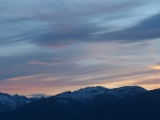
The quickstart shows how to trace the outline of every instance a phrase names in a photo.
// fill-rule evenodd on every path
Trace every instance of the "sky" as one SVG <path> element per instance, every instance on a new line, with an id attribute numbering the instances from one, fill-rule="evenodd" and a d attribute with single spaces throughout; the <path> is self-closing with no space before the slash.
<path id="1" fill-rule="evenodd" d="M 109 88 L 115 88 L 115 87 L 135 85 L 141 86 L 147 89 L 153 89 L 160 88 L 160 21 L 160 13 L 159 0 L 143 0 L 139 1 L 131 0 L 51 0 L 13 0 L 0 0 L 0 92 L 12 94 L 17 94 L 31 96 L 44 95 L 53 95 L 65 91 L 72 91 L 83 87 L 92 86 L 103 86 Z"/>

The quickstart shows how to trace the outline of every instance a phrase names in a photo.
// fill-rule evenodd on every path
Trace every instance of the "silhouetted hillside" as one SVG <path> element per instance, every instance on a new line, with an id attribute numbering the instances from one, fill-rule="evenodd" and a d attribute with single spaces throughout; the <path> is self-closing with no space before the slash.
<path id="1" fill-rule="evenodd" d="M 148 91 L 140 93 L 140 94 L 129 97 L 123 97 L 123 98 L 115 96 L 110 94 L 111 95 L 100 94 L 89 100 L 79 100 L 71 98 L 61 98 L 57 97 L 57 96 L 44 99 L 22 106 L 15 110 L 1 114 L 0 119 L 7 120 L 61 120 L 160 120 L 160 90 L 158 89 L 156 90 Z"/>

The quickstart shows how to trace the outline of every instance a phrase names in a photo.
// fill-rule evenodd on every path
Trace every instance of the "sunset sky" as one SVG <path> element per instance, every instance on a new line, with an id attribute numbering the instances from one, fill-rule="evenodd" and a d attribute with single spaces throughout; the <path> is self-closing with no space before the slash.
<path id="1" fill-rule="evenodd" d="M 0 92 L 12 94 L 16 93 L 22 95 L 33 96 L 37 94 L 55 95 L 56 94 L 64 91 L 73 90 L 88 86 L 103 86 L 109 88 L 131 85 L 138 85 L 148 89 L 160 88 L 160 0 L 141 0 L 137 1 L 133 0 L 0 0 Z"/>

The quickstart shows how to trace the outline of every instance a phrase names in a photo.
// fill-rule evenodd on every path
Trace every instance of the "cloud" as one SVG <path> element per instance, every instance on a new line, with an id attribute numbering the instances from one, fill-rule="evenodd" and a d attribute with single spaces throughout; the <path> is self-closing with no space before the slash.
<path id="1" fill-rule="evenodd" d="M 32 60 L 28 62 L 28 64 L 32 64 L 43 65 L 50 65 L 48 66 L 52 65 L 50 66 L 54 65 L 58 65 L 71 64 L 72 62 L 63 61 L 62 59 L 43 59 L 39 60 Z"/>
<path id="2" fill-rule="evenodd" d="M 155 14 L 157 15 L 154 15 L 142 21 L 137 25 L 127 29 L 121 31 L 109 32 L 102 35 L 103 37 L 103 39 L 109 40 L 122 41 L 133 42 L 135 41 L 146 40 L 158 38 L 160 37 L 160 22 L 159 24 L 160 18 L 160 14 Z"/>
<path id="3" fill-rule="evenodd" d="M 144 85 L 149 85 L 160 84 L 160 79 L 147 79 L 145 80 L 136 82 L 135 84 Z"/>
<path id="4" fill-rule="evenodd" d="M 108 28 L 102 27 L 100 27 L 95 24 L 77 24 L 76 27 L 72 25 L 68 26 L 62 26 L 55 31 L 56 32 L 47 33 L 43 34 L 34 40 L 34 43 L 44 46 L 53 46 L 59 43 L 68 44 L 79 42 L 97 42 L 108 41 L 127 42 L 135 42 L 145 40 L 149 40 L 153 39 L 158 38 L 160 37 L 160 23 L 159 25 L 160 18 L 160 14 L 156 14 L 144 20 L 143 20 L 138 24 L 137 25 L 123 30 L 110 32 L 102 33 L 102 34 L 100 33 L 104 31 Z"/>
<path id="5" fill-rule="evenodd" d="M 31 95 L 27 95 L 30 97 L 39 97 L 37 98 L 44 97 L 49 97 L 49 95 L 43 94 L 33 94 Z"/>
<path id="6" fill-rule="evenodd" d="M 6 6 L 2 8 L 5 14 L 1 17 L 5 19 L 0 20 L 2 24 L 4 29 L 3 28 L 4 33 L 0 40 L 0 44 L 7 44 L 13 42 L 27 41 L 41 46 L 56 47 L 63 47 L 69 44 L 72 44 L 76 42 L 87 42 L 108 41 L 113 39 L 118 41 L 120 39 L 128 39 L 127 34 L 131 34 L 133 33 L 126 33 L 127 30 L 125 31 L 112 32 L 100 35 L 94 33 L 100 33 L 105 31 L 109 31 L 113 28 L 109 24 L 111 22 L 117 20 L 123 16 L 128 18 L 132 17 L 127 14 L 133 10 L 146 5 L 146 2 L 142 1 L 137 2 L 132 0 L 126 1 L 127 0 L 121 1 L 112 1 L 108 0 L 106 1 L 102 0 L 98 1 L 94 1 L 88 0 L 84 2 L 82 1 L 76 1 L 72 0 L 66 2 L 65 0 L 57 1 L 53 1 L 49 0 L 45 1 L 37 1 L 37 0 L 22 2 L 18 1 L 14 2 L 10 0 L 5 1 L 1 2 L 1 6 Z M 102 25 L 101 24 L 105 23 L 109 23 L 102 26 Z M 136 37 L 133 34 L 131 38 Z M 7 4 L 13 2 L 13 4 Z M 124 10 L 128 12 L 124 13 Z M 5 25 L 3 24 L 5 20 Z M 118 22 L 114 24 L 119 24 Z"/>
<path id="7" fill-rule="evenodd" d="M 83 42 L 87 41 L 86 42 L 91 40 L 91 42 L 93 38 L 94 40 L 94 35 L 91 35 L 94 33 L 100 31 L 101 28 L 95 26 L 82 24 L 83 25 L 75 26 L 77 27 L 69 26 L 58 26 L 61 28 L 57 28 L 55 32 L 47 33 L 41 35 L 33 41 L 34 43 L 44 46 L 53 46 L 53 47 L 57 45 L 66 46 L 64 45 L 69 44 L 79 42 Z"/>
<path id="8" fill-rule="evenodd" d="M 156 70 L 160 70 L 160 64 L 158 64 L 156 65 L 151 66 L 148 68 Z"/>

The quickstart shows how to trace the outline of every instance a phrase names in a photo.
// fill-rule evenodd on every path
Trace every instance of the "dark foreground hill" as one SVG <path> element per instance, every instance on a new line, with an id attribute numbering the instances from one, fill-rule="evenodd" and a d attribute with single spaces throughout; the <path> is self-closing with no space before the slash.
<path id="1" fill-rule="evenodd" d="M 100 87 L 93 87 L 95 88 L 90 88 L 82 89 L 78 91 L 74 92 L 66 92 L 62 94 L 52 97 L 44 99 L 39 100 L 35 102 L 30 103 L 20 107 L 18 109 L 0 114 L 0 120 L 160 120 L 160 91 L 159 89 L 150 91 L 147 91 L 142 88 L 138 87 L 123 87 L 118 89 L 114 89 L 113 91 Z M 90 95 L 90 97 L 86 96 Z M 137 94 L 132 94 L 135 93 Z"/>

